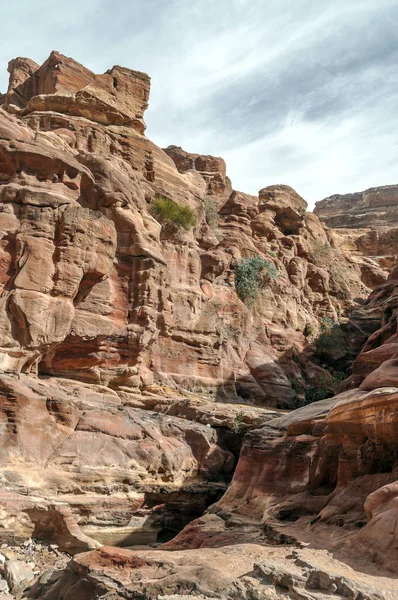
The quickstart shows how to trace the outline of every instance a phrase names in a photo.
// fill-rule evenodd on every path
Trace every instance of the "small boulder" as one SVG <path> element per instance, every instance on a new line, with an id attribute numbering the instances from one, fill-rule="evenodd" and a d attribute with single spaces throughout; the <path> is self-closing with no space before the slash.
<path id="1" fill-rule="evenodd" d="M 0 594 L 7 593 L 9 592 L 9 587 L 7 581 L 3 579 L 0 579 Z"/>
<path id="2" fill-rule="evenodd" d="M 12 592 L 16 587 L 20 587 L 22 583 L 26 583 L 26 587 L 32 582 L 35 576 L 31 567 L 22 561 L 14 560 L 9 560 L 5 562 L 4 571 L 5 578 Z"/>

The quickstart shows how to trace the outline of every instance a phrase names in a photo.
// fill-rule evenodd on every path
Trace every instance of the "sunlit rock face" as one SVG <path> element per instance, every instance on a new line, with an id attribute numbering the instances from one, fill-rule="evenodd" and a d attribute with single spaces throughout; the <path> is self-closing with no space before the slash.
<path id="1" fill-rule="evenodd" d="M 148 102 L 150 81 L 146 75 L 117 66 L 98 76 L 73 60 L 54 51 L 41 67 L 22 57 L 9 62 L 10 86 L 1 103 L 1 198 L 0 229 L 2 233 L 0 326 L 1 330 L 0 366 L 7 373 L 38 373 L 61 376 L 113 387 L 126 385 L 138 388 L 154 382 L 248 399 L 260 404 L 287 407 L 295 404 L 290 379 L 301 370 L 292 358 L 292 346 L 299 355 L 309 346 L 303 333 L 309 322 L 316 328 L 320 317 L 338 318 L 356 299 L 369 293 L 362 273 L 375 270 L 356 258 L 337 257 L 342 276 L 336 277 L 328 265 L 313 264 L 312 247 L 329 243 L 328 235 L 316 217 L 306 213 L 306 202 L 288 186 L 277 185 L 262 189 L 257 197 L 232 190 L 223 159 L 188 153 L 175 145 L 161 151 L 144 136 L 143 115 Z M 277 271 L 277 278 L 269 282 L 257 297 L 255 308 L 246 305 L 235 293 L 234 268 L 240 261 L 262 255 Z M 185 230 L 162 225 L 153 217 L 151 206 L 157 196 L 165 196 L 192 210 L 196 223 Z"/>
<path id="2" fill-rule="evenodd" d="M 398 261 L 398 185 L 391 185 L 368 189 L 363 192 L 341 195 L 336 194 L 316 203 L 314 212 L 327 227 L 331 228 L 337 244 L 342 248 L 345 253 L 358 254 L 369 257 L 384 270 L 390 271 Z M 378 280 L 379 275 L 373 271 L 368 273 L 363 272 L 363 281 L 372 288 L 382 282 Z"/>
<path id="3" fill-rule="evenodd" d="M 398 218 L 398 185 L 387 185 L 366 190 L 366 191 L 342 195 L 336 194 L 322 200 L 316 203 L 314 211 L 319 217 L 328 227 L 339 228 L 381 228 L 386 227 L 390 228 L 396 226 Z"/>
<path id="4" fill-rule="evenodd" d="M 387 490 L 369 498 L 366 511 L 372 521 L 383 513 L 388 528 L 394 508 L 391 472 L 381 470 L 395 444 L 395 355 L 392 350 L 396 334 L 395 273 L 388 278 L 387 265 L 372 259 L 374 248 L 390 248 L 392 236 L 349 240 L 341 251 L 336 232 L 328 230 L 291 187 L 279 184 L 262 188 L 256 197 L 233 189 L 222 158 L 189 153 L 177 146 L 160 149 L 145 137 L 144 113 L 149 101 L 150 80 L 147 75 L 118 66 L 98 75 L 56 51 L 40 66 L 25 57 L 9 62 L 10 86 L 0 100 L 0 419 L 2 427 L 0 461 L 2 537 L 40 535 L 53 538 L 71 554 L 109 544 L 127 545 L 166 542 L 167 550 L 266 541 L 258 524 L 265 514 L 277 514 L 276 504 L 289 503 L 289 511 L 313 511 L 326 521 L 334 505 L 340 513 L 344 495 L 363 474 L 354 507 L 360 515 L 367 495 L 379 488 Z M 332 347 L 334 364 L 351 364 L 366 338 L 370 338 L 353 365 L 353 372 L 342 395 L 305 407 L 287 417 L 279 412 L 299 405 L 297 389 L 316 384 L 325 372 L 315 347 L 322 322 L 346 322 L 349 311 L 354 340 L 348 351 Z M 250 301 L 237 295 L 235 275 L 241 262 L 258 257 L 267 263 L 269 272 Z M 154 209 L 159 199 L 171 200 L 191 216 L 187 228 L 159 216 Z M 244 550 L 244 560 L 233 550 L 225 552 L 233 570 L 238 561 L 249 572 L 262 556 L 261 546 Z M 240 537 L 224 521 L 227 512 L 255 519 Z M 174 541 L 167 540 L 221 497 L 231 483 L 215 510 L 184 529 Z M 131 558 L 129 554 L 109 552 L 119 565 Z M 211 556 L 199 554 L 197 559 L 208 568 Z M 231 575 L 232 596 L 242 590 Z M 108 560 L 107 551 L 89 560 Z M 388 391 L 379 392 L 387 380 Z M 249 429 L 241 452 L 242 437 Z"/>
<path id="5" fill-rule="evenodd" d="M 386 282 L 374 290 L 362 310 L 371 315 L 378 311 L 381 325 L 368 339 L 353 365 L 352 374 L 346 385 L 349 389 L 333 397 L 296 410 L 268 422 L 264 427 L 250 432 L 246 437 L 232 482 L 224 496 L 210 512 L 188 526 L 163 548 L 170 550 L 184 550 L 202 547 L 217 547 L 237 542 L 243 532 L 234 526 L 239 518 L 255 518 L 266 526 L 271 521 L 283 534 L 306 535 L 312 541 L 327 531 L 328 547 L 348 551 L 352 556 L 360 549 L 362 556 L 395 573 L 398 559 L 396 521 L 397 517 L 398 429 L 398 269 L 394 268 Z M 249 539 L 255 540 L 259 533 L 253 534 L 248 527 L 245 531 Z M 289 522 L 295 523 L 295 527 L 288 529 Z"/>

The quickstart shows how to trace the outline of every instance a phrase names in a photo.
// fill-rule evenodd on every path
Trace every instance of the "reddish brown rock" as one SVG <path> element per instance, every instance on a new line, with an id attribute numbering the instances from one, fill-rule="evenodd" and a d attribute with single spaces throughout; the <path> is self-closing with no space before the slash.
<path id="1" fill-rule="evenodd" d="M 191 170 L 199 172 L 206 182 L 206 194 L 217 199 L 226 199 L 232 191 L 231 183 L 226 174 L 226 165 L 224 160 L 220 157 L 215 157 L 208 155 L 202 155 L 189 153 L 185 151 L 180 147 L 171 145 L 164 149 L 165 153 L 173 160 L 179 172 L 184 173 Z"/>
<path id="2" fill-rule="evenodd" d="M 341 294 L 341 286 L 327 271 L 311 265 L 310 248 L 318 239 L 329 240 L 317 219 L 305 214 L 305 203 L 290 187 L 278 186 L 263 190 L 261 199 L 228 189 L 223 160 L 175 152 L 173 160 L 193 161 L 195 169 L 178 169 L 169 156 L 131 127 L 116 126 L 98 117 L 99 100 L 109 119 L 113 112 L 143 114 L 145 101 L 144 80 L 119 66 L 103 76 L 94 76 L 71 60 L 54 53 L 39 70 L 44 92 L 27 100 L 27 105 L 39 98 L 40 110 L 25 107 L 17 119 L 2 112 L 3 200 L 3 285 L 8 299 L 0 310 L 0 327 L 3 332 L 2 357 L 3 371 L 39 372 L 114 386 L 129 385 L 138 388 L 156 381 L 197 391 L 211 390 L 215 395 L 229 395 L 281 407 L 291 406 L 296 400 L 289 379 L 296 368 L 287 354 L 293 340 L 300 352 L 306 342 L 302 334 L 307 324 L 327 315 L 334 319 L 351 300 Z M 258 253 L 274 263 L 280 276 L 260 294 L 255 315 L 234 293 L 234 267 L 239 261 Z M 150 203 L 160 193 L 190 208 L 196 214 L 197 225 L 189 231 L 171 233 L 151 216 Z M 204 199 L 210 191 L 208 173 L 220 174 L 226 186 L 222 197 L 213 192 L 220 205 L 216 233 L 207 225 Z M 79 93 L 92 112 L 83 118 L 71 109 L 52 112 L 50 102 L 72 102 L 74 107 Z M 352 267 L 352 296 L 366 295 L 367 289 L 359 282 L 360 268 Z M 284 229 L 288 221 L 295 223 L 295 234 Z"/>
<path id="3" fill-rule="evenodd" d="M 180 535 L 184 547 L 235 544 L 240 530 L 242 541 L 293 543 L 295 537 L 269 529 L 268 516 L 310 516 L 333 524 L 346 513 L 348 530 L 362 516 L 365 497 L 393 479 L 396 426 L 396 391 L 379 387 L 384 380 L 394 385 L 396 326 L 396 272 L 389 279 L 372 258 L 340 251 L 335 236 L 312 214 L 306 213 L 306 202 L 287 185 L 264 187 L 256 197 L 231 189 L 223 159 L 187 153 L 175 146 L 162 151 L 144 136 L 144 115 L 149 95 L 149 76 L 117 66 L 100 76 L 54 51 L 41 67 L 21 58 L 12 63 L 10 85 L 0 110 L 0 284 L 2 293 L 0 305 L 0 416 L 3 426 L 0 472 L 4 490 L 14 495 L 29 494 L 36 506 L 16 512 L 3 503 L 3 538 L 13 534 L 28 537 L 36 530 L 69 543 L 71 552 L 91 543 L 144 544 L 165 541 L 220 497 L 230 481 L 244 432 L 249 430 L 230 489 L 213 511 Z M 362 386 L 286 417 L 268 407 L 291 408 L 305 401 L 305 391 L 321 381 L 325 359 L 349 367 L 370 331 L 374 331 L 355 363 L 349 385 Z M 335 324 L 354 306 L 359 333 L 353 345 L 319 354 L 316 342 L 325 319 Z M 152 559 L 143 558 L 147 573 L 134 571 L 135 555 L 106 550 L 74 564 L 74 585 L 87 585 L 83 575 L 95 561 L 127 566 L 135 583 L 153 575 Z M 274 277 L 262 275 L 256 297 L 244 302 L 235 291 L 236 265 L 255 256 L 263 258 Z M 194 217 L 187 229 L 154 216 L 159 195 L 171 198 Z M 244 589 L 235 576 L 236 548 L 213 555 L 219 560 L 230 555 L 230 576 L 215 575 L 216 586 L 196 589 L 208 595 L 231 584 L 231 599 Z M 181 579 L 172 574 L 187 557 L 160 553 L 173 583 L 148 586 L 149 594 L 175 593 Z M 253 579 L 252 549 L 245 548 L 240 575 Z M 199 580 L 195 557 L 181 576 L 185 583 Z M 37 508 L 43 499 L 62 508 L 63 520 L 49 508 L 44 515 Z M 212 554 L 196 557 L 211 580 Z M 93 594 L 109 592 L 94 577 L 88 585 Z M 365 303 L 374 282 L 384 282 Z M 350 495 L 357 483 L 358 487 L 352 506 Z"/>
<path id="4" fill-rule="evenodd" d="M 379 227 L 390 227 L 396 225 L 398 217 L 398 185 L 390 185 L 367 189 L 366 191 L 356 193 L 341 195 L 336 194 L 316 203 L 314 211 L 325 224 L 329 227 L 335 227 L 352 228 L 357 229 L 363 227 L 369 227 L 373 229 Z"/>

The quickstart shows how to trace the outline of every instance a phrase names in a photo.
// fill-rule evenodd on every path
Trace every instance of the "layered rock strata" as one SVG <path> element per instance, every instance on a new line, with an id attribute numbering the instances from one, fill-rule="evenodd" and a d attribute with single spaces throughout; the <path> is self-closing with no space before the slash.
<path id="1" fill-rule="evenodd" d="M 292 377 L 309 378 L 315 371 L 292 360 L 292 353 L 312 352 L 304 333 L 307 326 L 316 332 L 321 317 L 336 320 L 359 298 L 368 296 L 371 276 L 384 280 L 385 273 L 366 259 L 345 257 L 332 250 L 328 234 L 314 215 L 306 213 L 306 202 L 288 186 L 271 186 L 260 191 L 258 198 L 230 190 L 222 159 L 190 155 L 173 146 L 162 152 L 143 135 L 142 117 L 149 96 L 149 77 L 116 66 L 104 75 L 95 75 L 71 59 L 54 52 L 40 68 L 20 58 L 10 63 L 10 88 L 2 102 L 0 135 L 2 170 L 0 228 L 2 232 L 2 284 L 0 365 L 4 372 L 59 376 L 117 388 L 123 385 L 139 389 L 153 382 L 284 407 L 294 406 L 295 394 L 290 381 Z M 261 290 L 254 310 L 236 296 L 233 270 L 240 261 L 255 256 L 263 256 L 278 274 Z M 165 196 L 192 211 L 197 223 L 186 230 L 159 223 L 153 216 L 153 202 Z M 216 204 L 215 219 L 208 223 L 208 198 Z M 327 261 L 317 258 L 317 248 L 326 246 L 330 251 Z"/>
<path id="2" fill-rule="evenodd" d="M 343 527 L 344 549 L 374 541 L 374 560 L 390 569 L 395 558 L 396 392 L 395 384 L 396 270 L 389 276 L 384 265 L 358 250 L 352 255 L 339 252 L 335 232 L 328 231 L 296 192 L 285 184 L 265 187 L 254 197 L 232 189 L 223 159 L 189 153 L 174 145 L 162 150 L 145 137 L 144 115 L 151 87 L 148 75 L 116 66 L 100 76 L 55 51 L 42 66 L 22 57 L 9 62 L 10 87 L 0 100 L 0 416 L 2 427 L 0 462 L 2 531 L 0 539 L 50 538 L 71 554 L 79 553 L 66 572 L 46 576 L 31 589 L 31 597 L 115 597 L 172 598 L 174 594 L 232 598 L 280 597 L 309 598 L 348 593 L 354 598 L 393 598 L 362 587 L 338 565 L 332 577 L 309 561 L 312 555 L 286 560 L 275 550 L 275 565 L 269 569 L 270 544 L 299 545 L 300 526 L 311 521 L 317 532 L 329 523 Z M 325 361 L 348 368 L 367 337 L 368 341 L 355 362 L 343 393 L 287 415 L 279 411 L 305 402 L 303 391 L 315 386 L 326 376 Z M 237 293 L 235 277 L 239 266 L 252 257 L 269 266 L 250 302 Z M 353 314 L 346 330 L 357 330 L 350 348 L 334 346 L 320 352 L 317 341 L 324 328 L 346 325 L 348 312 Z M 164 542 L 163 549 L 140 552 L 98 547 L 102 544 L 151 545 Z M 160 202 L 189 217 L 187 227 L 155 210 Z M 282 532 L 281 520 L 295 521 Z"/>
<path id="3" fill-rule="evenodd" d="M 398 185 L 392 185 L 369 189 L 363 192 L 343 195 L 334 195 L 316 203 L 314 212 L 326 226 L 332 229 L 336 244 L 340 246 L 344 252 L 358 254 L 373 258 L 381 268 L 390 271 L 397 262 L 398 258 Z"/>

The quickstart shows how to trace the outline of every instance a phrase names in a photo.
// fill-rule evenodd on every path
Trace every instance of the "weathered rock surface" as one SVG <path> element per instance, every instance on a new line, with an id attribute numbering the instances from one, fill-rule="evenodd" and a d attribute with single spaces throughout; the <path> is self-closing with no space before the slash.
<path id="1" fill-rule="evenodd" d="M 57 581 L 49 584 L 36 585 L 32 590 L 30 597 L 51 600 L 61 597 L 67 600 L 78 597 L 90 600 L 98 597 L 155 599 L 162 600 L 184 600 L 190 598 L 236 600 L 250 600 L 254 598 L 263 600 L 336 600 L 343 597 L 355 600 L 392 600 L 398 589 L 392 580 L 383 591 L 378 587 L 381 582 L 368 576 L 359 577 L 351 569 L 326 555 L 317 555 L 305 550 L 287 555 L 278 549 L 265 548 L 254 544 L 239 544 L 218 549 L 194 550 L 188 552 L 137 552 L 105 547 L 93 553 L 78 555 Z"/>
<path id="2" fill-rule="evenodd" d="M 255 518 L 267 528 L 273 523 L 274 535 L 293 536 L 316 543 L 317 536 L 328 535 L 328 546 L 353 555 L 361 548 L 362 557 L 395 572 L 398 558 L 396 536 L 398 453 L 398 391 L 396 376 L 396 352 L 398 304 L 397 285 L 398 270 L 394 270 L 386 283 L 375 290 L 368 301 L 369 309 L 379 307 L 382 326 L 372 335 L 353 365 L 352 385 L 358 386 L 334 397 L 302 408 L 268 422 L 267 426 L 247 434 L 232 482 L 224 496 L 209 514 L 192 523 L 164 547 L 171 550 L 222 546 L 237 540 L 240 534 L 236 519 Z M 249 540 L 259 536 L 242 522 Z"/>
<path id="3" fill-rule="evenodd" d="M 316 203 L 314 212 L 328 227 L 337 228 L 390 228 L 396 226 L 398 218 L 398 185 L 389 185 L 369 189 L 362 192 L 340 195 L 336 194 Z"/>
<path id="4" fill-rule="evenodd" d="M 171 145 L 164 149 L 165 153 L 173 160 L 179 172 L 184 173 L 192 170 L 200 173 L 207 185 L 206 191 L 207 195 L 215 198 L 220 201 L 225 200 L 229 197 L 232 191 L 232 185 L 226 173 L 227 168 L 224 160 L 220 157 L 215 157 L 208 155 L 202 155 L 189 153 L 185 151 L 180 147 Z"/>
<path id="5" fill-rule="evenodd" d="M 67 571 L 42 578 L 30 591 L 33 598 L 110 597 L 170 598 L 177 594 L 222 598 L 325 598 L 346 596 L 354 599 L 391 598 L 343 579 L 341 566 L 332 574 L 317 567 L 285 564 L 282 555 L 270 566 L 269 545 L 297 545 L 303 521 L 317 532 L 323 527 L 340 526 L 339 548 L 349 553 L 356 543 L 368 553 L 370 540 L 375 541 L 372 559 L 391 570 L 396 559 L 397 399 L 397 271 L 386 274 L 396 237 L 386 233 L 345 238 L 347 246 L 355 243 L 355 253 L 339 252 L 338 233 L 327 230 L 293 189 L 284 185 L 268 186 L 254 197 L 232 189 L 222 158 L 191 154 L 174 145 L 162 151 L 145 137 L 144 115 L 151 85 L 147 75 L 116 66 L 100 76 L 55 51 L 42 66 L 22 57 L 9 62 L 10 88 L 0 99 L 0 471 L 0 539 L 52 539 L 62 549 L 76 556 Z M 279 410 L 300 406 L 327 375 L 324 363 L 346 370 L 356 358 L 342 393 L 287 415 Z M 255 298 L 245 302 L 236 294 L 235 270 L 244 260 L 257 257 L 267 261 L 269 278 L 263 271 Z M 153 215 L 159 197 L 171 199 L 192 216 L 187 228 Z M 164 541 L 163 549 L 135 553 L 98 545 L 151 545 Z M 326 327 L 339 329 L 339 342 L 318 346 Z M 383 264 L 371 254 L 383 248 L 390 253 Z M 337 392 L 328 382 L 327 395 Z M 283 530 L 281 520 L 294 522 Z"/>
<path id="6" fill-rule="evenodd" d="M 398 185 L 370 188 L 364 192 L 342 195 L 334 195 L 316 203 L 314 213 L 320 218 L 322 222 L 333 230 L 331 234 L 336 244 L 345 253 L 369 257 L 369 275 L 363 270 L 363 282 L 371 288 L 381 283 L 380 276 L 385 278 L 385 274 L 375 272 L 374 261 L 383 270 L 390 271 L 398 260 Z"/>
<path id="7" fill-rule="evenodd" d="M 288 186 L 265 187 L 256 198 L 230 189 L 223 159 L 189 154 L 174 146 L 162 151 L 143 136 L 142 119 L 149 93 L 149 77 L 116 66 L 104 75 L 95 75 L 71 59 L 54 52 L 40 68 L 21 58 L 10 63 L 10 88 L 0 110 L 0 138 L 2 169 L 0 227 L 3 242 L 1 247 L 0 366 L 4 372 L 60 376 L 112 387 L 126 386 L 138 388 L 156 383 L 283 408 L 297 405 L 296 391 L 291 387 L 291 378 L 311 379 L 314 370 L 307 360 L 298 365 L 291 356 L 305 352 L 309 358 L 313 350 L 304 334 L 309 325 L 316 333 L 320 318 L 336 319 L 359 298 L 368 296 L 369 289 L 363 281 L 363 262 L 333 253 L 325 264 L 314 258 L 317 245 L 330 246 L 329 236 L 315 216 L 306 213 L 306 202 Z M 279 275 L 262 289 L 253 311 L 236 296 L 233 269 L 243 258 L 263 256 Z M 187 231 L 160 225 L 152 216 L 151 205 L 160 194 L 193 210 L 197 223 Z M 206 197 L 214 199 L 216 209 L 212 223 L 206 214 Z"/>
<path id="8" fill-rule="evenodd" d="M 52 538 L 63 548 L 72 553 L 95 546 L 95 541 L 127 544 L 155 542 L 159 531 L 166 529 L 172 531 L 199 514 L 224 491 L 234 467 L 234 455 L 217 429 L 182 418 L 132 407 L 111 390 L 61 379 L 36 380 L 24 375 L 19 381 L 3 376 L 1 381 L 0 412 L 4 428 L 1 444 L 1 479 L 6 492 L 0 499 L 3 521 L 0 538 L 31 536 Z M 233 416 L 230 421 L 218 424 L 233 427 Z M 170 511 L 164 509 L 169 501 Z M 262 411 L 265 421 L 267 411 Z"/>
<path id="9" fill-rule="evenodd" d="M 5 577 L 10 589 L 12 592 L 23 584 L 26 588 L 35 578 L 32 568 L 27 564 L 21 561 L 13 560 L 7 560 L 4 565 L 4 571 Z"/>

